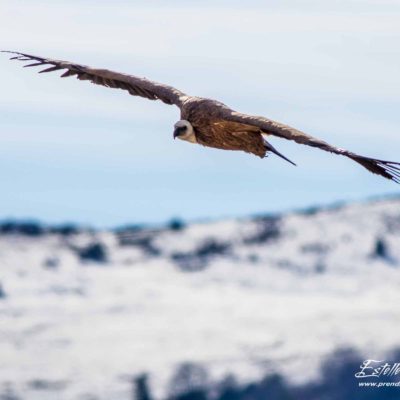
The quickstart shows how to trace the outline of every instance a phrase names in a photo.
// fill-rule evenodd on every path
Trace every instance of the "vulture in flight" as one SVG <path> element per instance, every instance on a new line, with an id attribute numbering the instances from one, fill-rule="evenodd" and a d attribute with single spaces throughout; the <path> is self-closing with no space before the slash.
<path id="1" fill-rule="evenodd" d="M 16 52 L 3 51 L 14 55 L 11 59 L 23 61 L 33 61 L 24 67 L 47 66 L 40 73 L 65 70 L 61 77 L 75 76 L 80 80 L 86 80 L 99 85 L 126 90 L 132 95 L 139 96 L 152 100 L 160 100 L 167 104 L 179 107 L 181 114 L 181 119 L 175 124 L 173 136 L 179 139 L 209 147 L 227 150 L 238 150 L 253 154 L 262 158 L 266 157 L 267 153 L 271 152 L 291 163 L 296 165 L 280 153 L 266 140 L 265 136 L 274 136 L 310 146 L 329 152 L 347 157 L 360 164 L 372 173 L 380 175 L 395 182 L 400 184 L 400 163 L 365 157 L 341 148 L 333 146 L 319 139 L 306 134 L 299 130 L 264 117 L 244 114 L 233 110 L 221 102 L 205 98 L 190 96 L 173 87 L 135 76 L 103 69 L 98 69 L 83 65 Z"/>

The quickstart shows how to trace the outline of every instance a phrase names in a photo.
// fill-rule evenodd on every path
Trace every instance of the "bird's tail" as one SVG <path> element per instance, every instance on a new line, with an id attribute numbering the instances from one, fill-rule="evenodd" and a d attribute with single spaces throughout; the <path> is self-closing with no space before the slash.
<path id="1" fill-rule="evenodd" d="M 287 158 L 273 147 L 268 141 L 264 139 L 265 146 L 266 150 L 271 152 L 275 154 L 288 162 L 295 166 L 297 166 L 296 164 Z"/>

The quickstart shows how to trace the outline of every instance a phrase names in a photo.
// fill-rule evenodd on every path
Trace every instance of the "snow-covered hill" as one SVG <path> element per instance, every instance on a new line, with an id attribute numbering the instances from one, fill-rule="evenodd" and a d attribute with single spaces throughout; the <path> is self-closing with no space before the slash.
<path id="1" fill-rule="evenodd" d="M 3 223 L 0 228 L 0 393 L 7 391 L 26 399 L 130 399 L 131 376 L 148 371 L 156 394 L 160 396 L 166 391 L 173 371 L 183 362 L 193 362 L 205 366 L 212 379 L 219 379 L 231 372 L 244 381 L 258 378 L 269 372 L 278 371 L 295 383 L 318 378 L 320 361 L 337 348 L 357 348 L 365 357 L 381 359 L 400 345 L 400 198 L 373 202 L 273 216 L 183 225 L 177 221 L 164 228 L 127 227 L 112 231 L 76 230 L 72 228 L 46 228 L 33 224 Z"/>

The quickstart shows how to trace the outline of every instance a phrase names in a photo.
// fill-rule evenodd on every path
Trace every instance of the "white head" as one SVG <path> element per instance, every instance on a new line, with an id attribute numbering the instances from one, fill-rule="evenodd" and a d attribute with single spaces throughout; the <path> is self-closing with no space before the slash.
<path id="1" fill-rule="evenodd" d="M 192 143 L 197 143 L 193 127 L 189 121 L 185 120 L 181 120 L 177 122 L 176 122 L 174 126 L 174 139 L 177 138 L 183 140 L 188 141 Z"/>

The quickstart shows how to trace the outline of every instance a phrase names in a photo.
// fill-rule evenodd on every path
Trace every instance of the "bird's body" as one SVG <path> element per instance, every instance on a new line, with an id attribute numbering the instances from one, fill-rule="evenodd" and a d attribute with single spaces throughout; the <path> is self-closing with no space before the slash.
<path id="1" fill-rule="evenodd" d="M 239 151 L 244 151 L 248 153 L 251 153 L 262 158 L 266 156 L 267 149 L 260 129 L 250 125 L 217 119 L 209 122 L 209 128 L 205 129 L 201 127 L 195 130 L 198 143 L 205 146 L 228 150 Z"/>
<path id="2" fill-rule="evenodd" d="M 253 154 L 261 158 L 265 158 L 268 151 L 272 152 L 289 162 L 296 165 L 276 150 L 263 136 L 269 133 L 254 125 L 227 120 L 223 114 L 233 112 L 230 108 L 224 104 L 215 100 L 197 97 L 188 97 L 182 98 L 181 113 L 181 120 L 189 122 L 192 135 L 185 136 L 185 135 L 177 137 L 192 143 L 196 143 L 204 146 L 218 149 L 236 151 L 242 151 Z"/>
<path id="3" fill-rule="evenodd" d="M 181 120 L 187 120 L 192 126 L 194 131 L 195 143 L 209 147 L 226 150 L 243 151 L 254 154 L 262 158 L 266 155 L 266 149 L 265 142 L 262 136 L 262 131 L 257 127 L 251 125 L 230 121 L 224 120 L 220 115 L 221 110 L 228 108 L 224 104 L 208 99 L 193 97 L 183 101 L 181 112 Z"/>
<path id="4" fill-rule="evenodd" d="M 35 61 L 26 67 L 50 65 L 46 69 L 39 72 L 50 72 L 58 70 L 66 70 L 61 77 L 75 76 L 81 80 L 88 80 L 96 84 L 128 91 L 131 95 L 143 97 L 152 100 L 160 100 L 167 104 L 179 106 L 181 113 L 181 120 L 175 124 L 174 138 L 178 138 L 188 142 L 214 148 L 225 150 L 243 151 L 264 158 L 269 151 L 288 161 L 294 164 L 280 153 L 264 137 L 268 135 L 283 138 L 297 143 L 319 148 L 332 153 L 345 156 L 360 164 L 371 172 L 400 183 L 400 163 L 387 161 L 361 156 L 355 153 L 336 147 L 289 126 L 260 116 L 254 116 L 236 112 L 224 104 L 215 100 L 187 95 L 179 90 L 167 85 L 151 81 L 147 79 L 103 69 L 97 69 L 82 65 L 58 60 L 44 58 L 16 52 L 7 52 L 16 55 L 11 58 L 23 61 Z"/>

